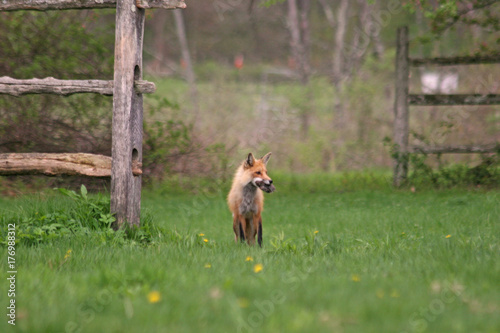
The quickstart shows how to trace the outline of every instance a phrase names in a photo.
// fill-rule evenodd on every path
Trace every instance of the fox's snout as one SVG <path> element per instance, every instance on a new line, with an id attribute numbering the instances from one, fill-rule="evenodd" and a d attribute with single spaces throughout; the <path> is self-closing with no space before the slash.
<path id="1" fill-rule="evenodd" d="M 273 182 L 273 180 L 271 178 L 267 177 L 268 178 L 258 177 L 254 177 L 252 181 L 253 184 L 258 186 L 258 184 L 263 184 L 267 186 L 271 185 Z"/>

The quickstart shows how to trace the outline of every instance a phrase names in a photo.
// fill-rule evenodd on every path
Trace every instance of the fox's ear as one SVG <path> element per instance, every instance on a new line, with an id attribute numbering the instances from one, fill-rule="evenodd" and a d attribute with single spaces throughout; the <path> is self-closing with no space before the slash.
<path id="1" fill-rule="evenodd" d="M 255 158 L 252 153 L 249 153 L 246 160 L 245 161 L 245 167 L 247 167 L 248 168 L 253 166 L 255 161 Z"/>
<path id="2" fill-rule="evenodd" d="M 264 163 L 264 164 L 268 165 L 267 164 L 270 158 L 272 153 L 270 152 L 268 153 L 261 158 L 261 159 Z"/>

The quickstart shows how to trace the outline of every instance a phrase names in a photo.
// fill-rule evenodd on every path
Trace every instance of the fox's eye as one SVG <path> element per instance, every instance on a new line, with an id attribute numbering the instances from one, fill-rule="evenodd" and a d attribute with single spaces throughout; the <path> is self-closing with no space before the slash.
<path id="1" fill-rule="evenodd" d="M 256 173 L 257 175 L 261 175 L 261 171 L 257 171 Z"/>

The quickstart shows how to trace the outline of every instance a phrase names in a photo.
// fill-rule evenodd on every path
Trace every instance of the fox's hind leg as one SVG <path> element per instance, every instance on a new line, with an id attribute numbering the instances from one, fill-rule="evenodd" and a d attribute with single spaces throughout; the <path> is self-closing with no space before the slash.
<path id="1" fill-rule="evenodd" d="M 237 222 L 233 222 L 233 230 L 235 234 L 235 242 L 237 242 L 239 237 L 239 228 L 240 230 L 239 223 Z"/>

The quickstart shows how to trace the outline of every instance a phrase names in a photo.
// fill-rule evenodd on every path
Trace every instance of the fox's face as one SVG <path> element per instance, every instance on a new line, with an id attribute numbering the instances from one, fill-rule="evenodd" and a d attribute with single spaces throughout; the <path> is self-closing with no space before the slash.
<path id="1" fill-rule="evenodd" d="M 266 154 L 260 159 L 256 160 L 252 153 L 250 153 L 247 158 L 244 164 L 244 170 L 252 176 L 251 181 L 253 185 L 268 193 L 273 192 L 275 189 L 272 179 L 268 176 L 267 171 L 266 165 L 270 158 L 271 153 Z"/>

